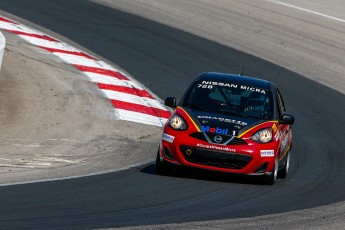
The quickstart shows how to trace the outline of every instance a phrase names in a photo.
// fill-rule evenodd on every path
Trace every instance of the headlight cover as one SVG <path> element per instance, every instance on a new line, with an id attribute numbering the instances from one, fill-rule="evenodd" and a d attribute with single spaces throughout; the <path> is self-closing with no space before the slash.
<path id="1" fill-rule="evenodd" d="M 172 116 L 169 121 L 169 126 L 174 129 L 176 130 L 183 131 L 181 130 L 185 130 L 187 129 L 187 125 L 185 121 L 180 115 L 176 114 L 172 115 Z"/>
<path id="2" fill-rule="evenodd" d="M 272 132 L 272 128 L 267 128 L 258 131 L 254 134 L 251 137 L 251 138 L 254 142 L 261 143 L 267 143 L 272 141 L 273 137 Z"/>

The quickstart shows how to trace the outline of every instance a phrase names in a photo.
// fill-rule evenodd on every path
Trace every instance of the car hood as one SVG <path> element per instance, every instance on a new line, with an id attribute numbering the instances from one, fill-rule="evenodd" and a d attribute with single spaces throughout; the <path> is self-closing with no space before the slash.
<path id="1" fill-rule="evenodd" d="M 231 135 L 236 136 L 249 129 L 265 121 L 266 120 L 261 120 L 242 117 L 230 115 L 222 113 L 220 113 L 201 111 L 196 109 L 184 108 L 184 109 L 190 116 L 194 121 L 199 128 L 201 132 L 209 132 L 217 134 Z"/>

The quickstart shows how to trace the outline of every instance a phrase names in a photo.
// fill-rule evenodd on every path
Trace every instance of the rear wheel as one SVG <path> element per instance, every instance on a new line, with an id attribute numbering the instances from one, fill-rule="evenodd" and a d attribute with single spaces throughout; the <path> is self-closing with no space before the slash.
<path id="1" fill-rule="evenodd" d="M 290 162 L 290 153 L 288 153 L 286 160 L 282 169 L 280 169 L 278 173 L 278 177 L 281 178 L 285 179 L 287 176 L 289 168 Z"/>
<path id="2" fill-rule="evenodd" d="M 165 175 L 169 174 L 171 170 L 171 166 L 167 163 L 160 159 L 160 156 L 159 151 L 158 149 L 157 158 L 156 156 L 156 161 L 155 170 L 156 174 L 161 175 Z"/>
<path id="3" fill-rule="evenodd" d="M 266 176 L 266 182 L 268 185 L 272 185 L 276 182 L 278 175 L 278 164 L 279 166 L 278 158 L 275 159 L 274 169 L 271 173 L 271 174 Z"/>

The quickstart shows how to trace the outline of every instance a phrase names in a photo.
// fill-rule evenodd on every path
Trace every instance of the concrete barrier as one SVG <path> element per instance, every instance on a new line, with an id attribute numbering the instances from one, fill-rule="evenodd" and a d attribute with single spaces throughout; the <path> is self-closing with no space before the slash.
<path id="1" fill-rule="evenodd" d="M 5 39 L 4 35 L 0 32 L 0 69 L 1 71 L 2 62 L 5 49 Z"/>

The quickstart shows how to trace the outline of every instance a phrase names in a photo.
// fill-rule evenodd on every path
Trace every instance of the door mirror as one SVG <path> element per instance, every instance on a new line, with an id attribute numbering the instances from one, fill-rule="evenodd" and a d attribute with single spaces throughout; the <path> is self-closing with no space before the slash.
<path id="1" fill-rule="evenodd" d="M 285 124 L 291 125 L 294 124 L 294 116 L 287 114 L 283 114 L 282 119 L 281 117 L 280 123 Z"/>
<path id="2" fill-rule="evenodd" d="M 164 104 L 169 107 L 176 108 L 176 98 L 174 97 L 167 97 L 165 100 Z"/>

